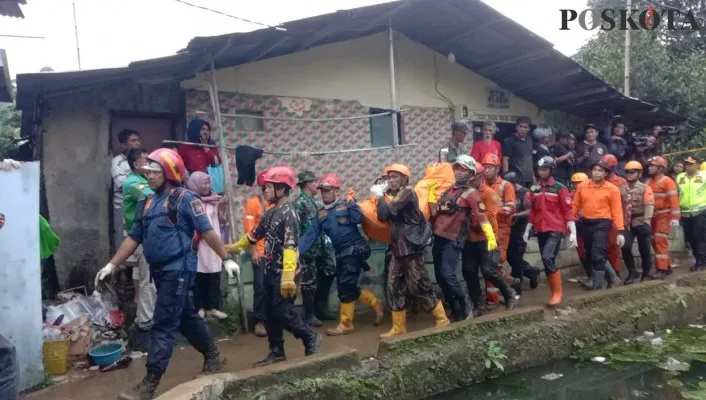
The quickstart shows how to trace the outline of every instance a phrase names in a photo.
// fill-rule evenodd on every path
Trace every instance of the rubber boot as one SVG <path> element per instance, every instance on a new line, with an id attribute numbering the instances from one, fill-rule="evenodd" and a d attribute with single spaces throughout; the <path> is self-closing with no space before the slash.
<path id="1" fill-rule="evenodd" d="M 522 277 L 516 278 L 518 277 L 514 278 L 513 278 L 512 282 L 510 285 L 515 291 L 517 294 L 518 295 L 522 295 Z"/>
<path id="2" fill-rule="evenodd" d="M 392 328 L 387 332 L 380 335 L 380 339 L 389 338 L 395 336 L 402 335 L 406 333 L 406 310 L 401 310 L 399 311 L 392 311 Z"/>
<path id="3" fill-rule="evenodd" d="M 202 372 L 205 374 L 212 374 L 217 372 L 227 363 L 227 359 L 225 357 L 221 358 L 219 350 L 215 343 L 211 342 L 207 351 L 204 355 L 204 362 Z"/>
<path id="4" fill-rule="evenodd" d="M 629 270 L 628 276 L 626 280 L 624 281 L 624 285 L 629 285 L 635 282 L 639 277 L 639 275 L 636 269 L 632 269 L 634 270 Z"/>
<path id="5" fill-rule="evenodd" d="M 315 312 L 314 295 L 316 294 L 312 291 L 302 292 L 302 300 L 304 311 L 304 322 L 308 325 L 314 327 L 318 327 L 322 326 L 322 322 L 316 317 Z"/>
<path id="6" fill-rule="evenodd" d="M 361 292 L 357 300 L 362 304 L 366 305 L 372 308 L 375 314 L 375 318 L 374 325 L 380 325 L 384 319 L 384 315 L 381 302 L 379 300 L 370 290 L 366 289 L 361 289 Z"/>
<path id="7" fill-rule="evenodd" d="M 651 279 L 658 280 L 663 280 L 668 274 L 668 272 L 664 270 L 659 270 L 658 268 L 650 277 Z"/>
<path id="8" fill-rule="evenodd" d="M 588 282 L 591 286 L 588 285 L 584 288 L 587 290 L 599 290 L 603 288 L 603 282 L 605 278 L 605 271 L 598 271 L 594 270 L 592 275 L 592 279 Z"/>
<path id="9" fill-rule="evenodd" d="M 547 276 L 552 295 L 547 304 L 547 306 L 551 307 L 555 307 L 559 305 L 563 298 L 563 292 L 562 281 L 560 271 L 554 271 L 554 272 L 547 274 Z"/>
<path id="10" fill-rule="evenodd" d="M 472 304 L 465 295 L 458 300 L 459 312 L 459 321 L 467 320 L 473 318 L 473 308 Z"/>
<path id="11" fill-rule="evenodd" d="M 321 321 L 332 321 L 336 320 L 336 317 L 330 314 L 328 310 L 328 300 L 317 300 L 315 303 L 315 314 L 317 318 Z"/>
<path id="12" fill-rule="evenodd" d="M 346 303 L 340 303 L 340 319 L 339 324 L 334 328 L 326 330 L 327 335 L 332 336 L 339 336 L 348 334 L 354 332 L 353 320 L 353 316 L 355 308 L 355 302 L 350 302 Z"/>
<path id="13" fill-rule="evenodd" d="M 122 392 L 118 395 L 118 400 L 148 400 L 153 399 L 154 393 L 160 382 L 162 376 L 150 373 L 148 373 L 141 382 L 134 387 L 126 391 Z"/>
<path id="14" fill-rule="evenodd" d="M 507 295 L 503 297 L 505 298 L 504 299 L 506 310 L 511 310 L 516 308 L 518 302 L 517 298 L 517 294 L 514 289 L 508 287 Z"/>
<path id="15" fill-rule="evenodd" d="M 273 364 L 275 363 L 282 362 L 287 360 L 284 350 L 283 343 L 275 346 L 271 346 L 270 351 L 266 358 L 258 361 L 253 364 L 253 368 L 255 368 Z"/>
<path id="16" fill-rule="evenodd" d="M 449 326 L 450 322 L 447 317 L 445 310 L 441 301 L 437 301 L 437 304 L 431 312 L 436 322 L 435 327 L 440 327 Z"/>
<path id="17" fill-rule="evenodd" d="M 615 286 L 619 286 L 622 282 L 616 272 L 608 262 L 605 268 L 605 275 L 607 282 L 607 288 L 609 289 L 614 287 Z"/>
<path id="18" fill-rule="evenodd" d="M 530 282 L 530 288 L 535 290 L 538 286 L 541 273 L 541 270 L 535 267 L 530 266 L 522 272 L 529 278 Z"/>
<path id="19" fill-rule="evenodd" d="M 304 342 L 305 352 L 305 356 L 309 356 L 319 352 L 320 347 L 323 340 L 322 335 L 315 331 L 314 334 L 310 340 Z"/>

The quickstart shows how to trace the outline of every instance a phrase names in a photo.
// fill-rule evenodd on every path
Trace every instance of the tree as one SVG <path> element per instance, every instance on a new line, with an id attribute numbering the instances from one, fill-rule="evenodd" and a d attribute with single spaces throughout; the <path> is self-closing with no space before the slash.
<path id="1" fill-rule="evenodd" d="M 7 158 L 11 158 L 17 150 L 16 141 L 20 137 L 21 117 L 21 112 L 17 110 L 14 104 L 5 103 L 0 105 L 0 160 Z"/>

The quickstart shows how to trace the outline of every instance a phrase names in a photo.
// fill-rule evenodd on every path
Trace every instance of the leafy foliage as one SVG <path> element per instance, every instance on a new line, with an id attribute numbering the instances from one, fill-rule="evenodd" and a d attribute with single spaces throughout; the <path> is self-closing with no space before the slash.
<path id="1" fill-rule="evenodd" d="M 504 371 L 504 367 L 502 361 L 507 359 L 507 357 L 504 353 L 500 345 L 495 341 L 491 341 L 488 343 L 488 347 L 485 354 L 485 368 L 490 370 L 493 366 L 501 371 Z"/>
<path id="2" fill-rule="evenodd" d="M 17 149 L 14 141 L 20 137 L 21 116 L 21 112 L 15 109 L 14 104 L 0 104 L 0 160 L 11 157 Z"/>

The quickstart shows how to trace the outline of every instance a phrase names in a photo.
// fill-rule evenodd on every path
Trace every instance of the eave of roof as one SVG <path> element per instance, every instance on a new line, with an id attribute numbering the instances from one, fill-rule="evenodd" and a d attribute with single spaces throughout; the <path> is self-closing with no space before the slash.
<path id="1" fill-rule="evenodd" d="M 20 4 L 26 4 L 26 0 L 0 0 L 0 16 L 7 16 L 11 17 L 24 18 L 24 16 L 20 7 Z"/>

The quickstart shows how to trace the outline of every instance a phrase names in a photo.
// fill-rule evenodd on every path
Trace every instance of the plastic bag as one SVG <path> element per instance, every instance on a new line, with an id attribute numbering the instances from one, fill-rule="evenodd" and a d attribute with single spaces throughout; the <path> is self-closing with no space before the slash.
<path id="1" fill-rule="evenodd" d="M 390 244 L 391 242 L 391 229 L 389 223 L 381 221 L 377 218 L 377 204 L 378 198 L 372 196 L 370 199 L 358 203 L 359 206 L 363 215 L 363 219 L 362 226 L 363 230 L 369 239 Z"/>

